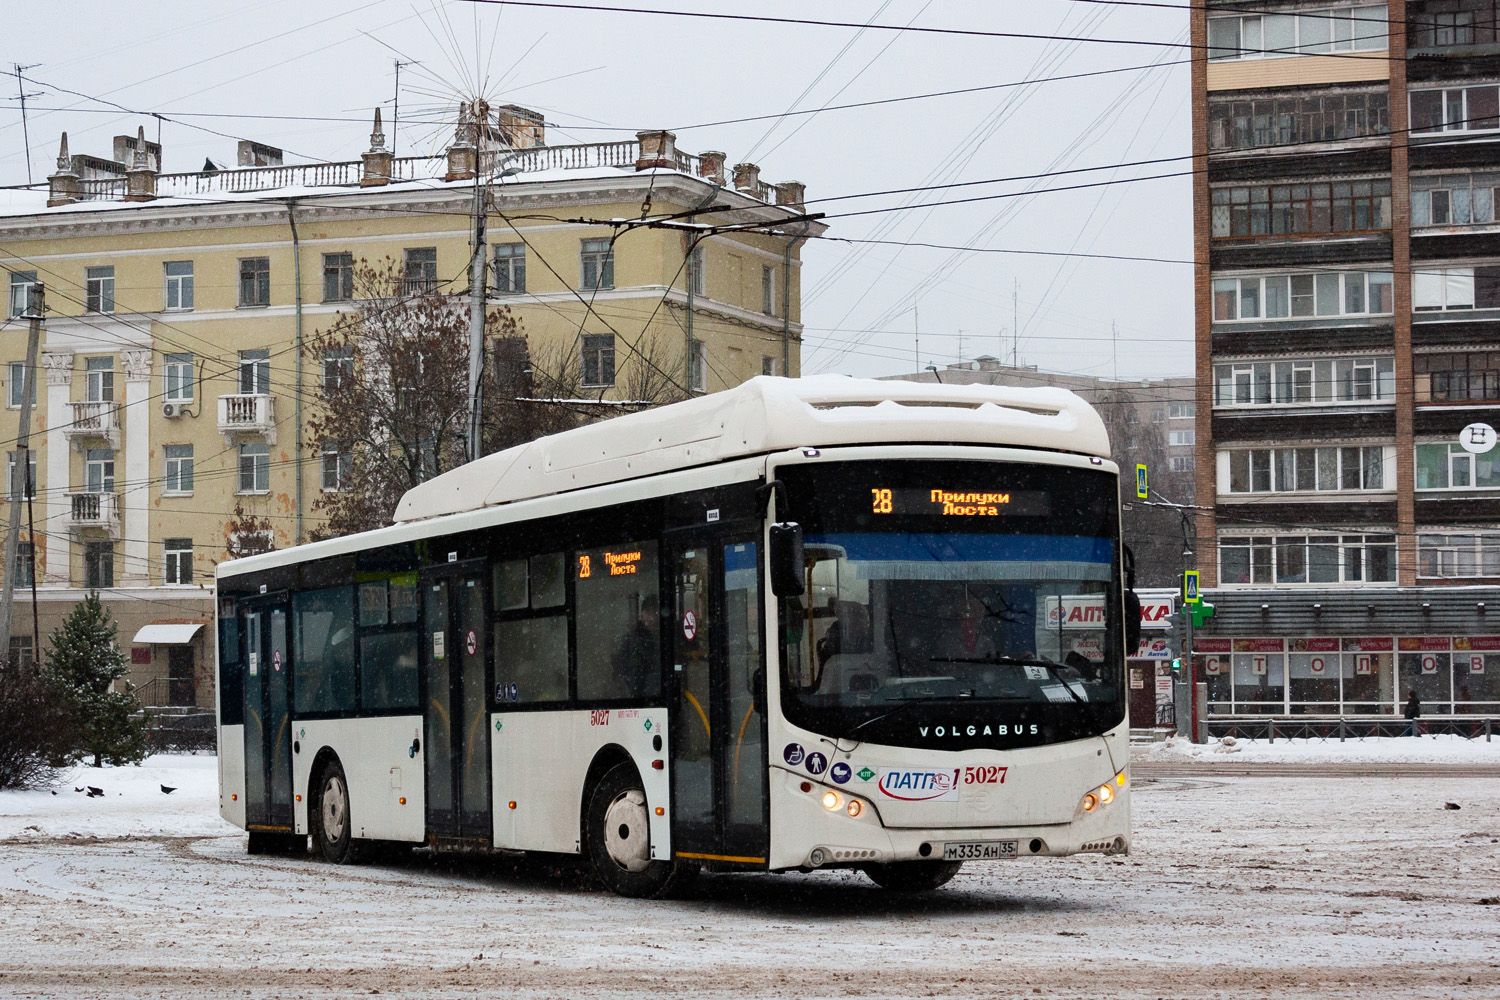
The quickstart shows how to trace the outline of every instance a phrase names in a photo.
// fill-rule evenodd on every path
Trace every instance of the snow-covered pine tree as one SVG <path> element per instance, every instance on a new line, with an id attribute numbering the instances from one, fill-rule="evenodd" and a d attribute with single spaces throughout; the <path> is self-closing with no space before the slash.
<path id="1" fill-rule="evenodd" d="M 123 692 L 111 689 L 128 671 L 126 660 L 118 645 L 116 625 L 94 591 L 89 593 L 50 636 L 50 649 L 46 652 L 47 672 L 74 719 L 75 752 L 79 757 L 92 756 L 94 766 L 138 763 L 148 752 L 146 719 L 132 685 L 125 680 Z"/>

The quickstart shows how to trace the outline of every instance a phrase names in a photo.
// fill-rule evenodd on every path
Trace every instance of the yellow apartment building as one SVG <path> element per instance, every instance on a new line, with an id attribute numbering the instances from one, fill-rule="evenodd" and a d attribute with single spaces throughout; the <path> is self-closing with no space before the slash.
<path id="1" fill-rule="evenodd" d="M 727 178 L 723 153 L 681 153 L 669 132 L 642 132 L 632 141 L 550 147 L 540 115 L 509 106 L 459 127 L 444 155 L 396 158 L 387 151 L 377 115 L 369 149 L 347 162 L 286 166 L 274 147 L 241 141 L 237 167 L 162 174 L 160 148 L 142 135 L 116 137 L 112 158 L 68 154 L 66 134 L 48 187 L 0 189 L 0 279 L 8 282 L 6 321 L 0 333 L 5 402 L 0 428 L 13 469 L 26 354 L 28 294 L 34 282 L 44 285 L 45 308 L 30 439 L 33 491 L 21 520 L 14 620 L 11 659 L 34 656 L 32 590 L 42 644 L 88 587 L 100 590 L 130 651 L 133 680 L 151 705 L 212 706 L 212 574 L 242 516 L 269 521 L 275 548 L 298 544 L 320 523 L 312 507 L 322 491 L 338 488 L 338 458 L 310 439 L 306 427 L 322 372 L 298 345 L 361 304 L 352 295 L 350 271 L 360 261 L 398 261 L 404 280 L 458 294 L 469 293 L 477 164 L 484 170 L 488 306 L 510 306 L 533 355 L 576 352 L 579 399 L 620 400 L 644 356 L 690 393 L 717 391 L 759 374 L 799 374 L 800 248 L 824 228 L 804 214 L 801 183 L 765 184 L 754 164 L 737 164 Z M 707 208 L 658 228 L 610 225 L 616 220 L 677 215 Z M 695 221 L 756 228 L 706 235 L 680 227 Z"/>

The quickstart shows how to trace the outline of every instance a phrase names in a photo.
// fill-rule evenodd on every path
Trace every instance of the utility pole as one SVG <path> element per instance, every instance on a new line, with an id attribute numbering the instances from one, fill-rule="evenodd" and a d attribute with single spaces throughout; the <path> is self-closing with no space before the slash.
<path id="1" fill-rule="evenodd" d="M 1012 337 L 1012 368 L 1018 367 L 1018 339 L 1019 335 L 1018 314 L 1018 298 L 1019 282 L 1018 278 L 1013 278 L 1013 314 Z"/>
<path id="2" fill-rule="evenodd" d="M 920 358 L 919 308 L 914 305 L 914 358 L 916 369 L 919 373 L 922 369 Z"/>
<path id="3" fill-rule="evenodd" d="M 398 58 L 393 60 L 395 71 L 395 84 L 392 119 L 391 140 L 391 151 L 393 158 L 397 155 L 397 143 L 399 136 L 399 83 L 400 71 L 403 66 L 419 64 L 417 60 L 403 61 Z"/>
<path id="4" fill-rule="evenodd" d="M 482 179 L 484 174 L 483 151 L 488 111 L 487 101 L 475 100 L 471 110 L 474 135 L 475 165 L 473 203 L 473 254 L 471 264 L 469 390 L 469 460 L 477 460 L 482 454 L 482 415 L 481 382 L 483 367 L 487 264 L 485 224 L 488 188 Z"/>
<path id="5" fill-rule="evenodd" d="M 28 185 L 32 184 L 31 159 L 26 104 L 26 98 L 40 96 L 40 92 L 27 95 L 24 89 L 23 72 L 41 64 L 22 65 L 18 63 L 13 63 L 14 73 L 17 81 L 18 93 L 23 131 L 23 137 L 26 160 Z"/>
<path id="6" fill-rule="evenodd" d="M 15 572 L 22 504 L 26 485 L 17 490 L 17 472 L 21 484 L 29 484 L 29 437 L 33 396 L 35 389 L 35 376 L 44 303 L 44 285 L 39 283 L 32 283 L 24 315 L 29 321 L 29 327 L 26 363 L 23 371 L 21 404 L 16 442 L 16 463 L 8 484 L 10 507 L 8 532 L 5 540 L 3 582 L 0 588 L 0 656 L 8 663 L 13 612 Z M 33 657 L 38 656 L 39 650 L 33 649 Z M 35 592 L 33 588 L 33 606 L 35 610 Z"/>

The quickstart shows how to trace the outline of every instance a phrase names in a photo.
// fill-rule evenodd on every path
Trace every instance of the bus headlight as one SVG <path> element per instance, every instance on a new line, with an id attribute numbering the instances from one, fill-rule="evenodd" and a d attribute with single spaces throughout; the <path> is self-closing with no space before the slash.
<path id="1" fill-rule="evenodd" d="M 1099 804 L 1098 796 L 1093 791 L 1084 795 L 1082 806 L 1085 812 L 1092 812 Z"/>
<path id="2" fill-rule="evenodd" d="M 849 816 L 853 818 L 858 817 L 863 812 L 863 803 L 857 799 L 851 799 L 848 804 L 846 810 Z"/>
<path id="3" fill-rule="evenodd" d="M 1110 784 L 1105 784 L 1099 788 L 1098 792 L 1100 803 L 1106 805 L 1111 802 L 1115 794 L 1113 788 Z"/>
<path id="4" fill-rule="evenodd" d="M 825 809 L 832 811 L 838 810 L 842 804 L 842 798 L 836 791 L 827 790 L 822 797 L 822 803 Z"/>

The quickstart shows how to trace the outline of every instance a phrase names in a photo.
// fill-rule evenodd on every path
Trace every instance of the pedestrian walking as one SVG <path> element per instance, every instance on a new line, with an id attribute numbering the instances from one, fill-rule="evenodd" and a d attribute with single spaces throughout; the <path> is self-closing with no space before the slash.
<path id="1" fill-rule="evenodd" d="M 1404 715 L 1407 720 L 1406 736 L 1418 736 L 1418 723 L 1421 713 L 1421 705 L 1416 689 L 1411 689 L 1404 710 Z"/>

